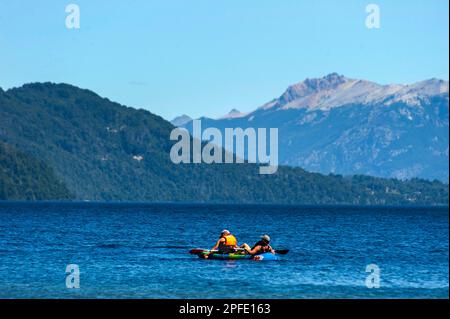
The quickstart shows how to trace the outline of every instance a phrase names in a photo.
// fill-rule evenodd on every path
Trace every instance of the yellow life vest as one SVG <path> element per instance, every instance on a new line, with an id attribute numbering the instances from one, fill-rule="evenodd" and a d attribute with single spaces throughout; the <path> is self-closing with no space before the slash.
<path id="1" fill-rule="evenodd" d="M 231 235 L 224 236 L 225 240 L 224 246 L 225 244 L 225 246 L 236 247 L 237 245 L 237 240 L 234 236 L 230 234 Z"/>

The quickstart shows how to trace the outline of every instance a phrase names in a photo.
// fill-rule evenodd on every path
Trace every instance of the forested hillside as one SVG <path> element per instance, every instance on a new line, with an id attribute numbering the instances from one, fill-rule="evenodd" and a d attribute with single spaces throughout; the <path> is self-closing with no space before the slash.
<path id="1" fill-rule="evenodd" d="M 57 179 L 52 169 L 40 161 L 34 158 L 16 150 L 11 146 L 0 141 L 0 200 L 8 199 L 11 200 L 39 200 L 62 199 L 69 199 L 72 197 L 64 184 Z"/>
<path id="2" fill-rule="evenodd" d="M 174 165 L 169 158 L 170 149 L 174 142 L 170 141 L 169 136 L 173 126 L 162 118 L 144 110 L 139 110 L 114 103 L 90 91 L 65 84 L 36 83 L 0 92 L 0 139 L 16 147 L 23 152 L 41 160 L 54 171 L 56 176 L 78 200 L 178 201 L 251 203 L 354 204 L 446 204 L 448 200 L 448 184 L 420 180 L 402 181 L 361 176 L 347 177 L 310 173 L 300 168 L 280 167 L 277 173 L 272 175 L 259 175 L 257 166 L 252 164 L 208 164 Z M 26 199 L 34 197 L 19 192 L 16 197 Z M 4 184 L 3 190 L 11 187 Z M 38 170 L 48 171 L 44 168 Z"/>

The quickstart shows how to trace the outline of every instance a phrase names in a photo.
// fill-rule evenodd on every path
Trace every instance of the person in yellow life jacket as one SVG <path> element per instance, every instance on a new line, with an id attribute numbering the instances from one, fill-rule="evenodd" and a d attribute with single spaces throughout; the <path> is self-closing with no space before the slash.
<path id="1" fill-rule="evenodd" d="M 218 250 L 218 253 L 225 254 L 231 253 L 236 251 L 236 249 L 238 246 L 236 237 L 231 234 L 228 230 L 223 230 L 219 239 L 211 250 L 212 251 Z M 208 255 L 205 255 L 206 259 Z"/>
<path id="2" fill-rule="evenodd" d="M 256 255 L 269 252 L 275 254 L 275 253 L 274 249 L 270 246 L 270 237 L 267 235 L 263 235 L 262 237 L 261 235 L 261 240 L 256 243 L 251 249 L 248 244 L 244 244 L 239 247 L 244 248 L 247 253 L 251 255 Z"/>

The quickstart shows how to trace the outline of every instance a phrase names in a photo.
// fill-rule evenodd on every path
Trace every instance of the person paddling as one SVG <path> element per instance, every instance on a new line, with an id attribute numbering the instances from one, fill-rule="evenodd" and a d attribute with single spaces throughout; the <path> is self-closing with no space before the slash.
<path id="1" fill-rule="evenodd" d="M 265 253 L 269 252 L 275 254 L 275 250 L 270 246 L 270 236 L 266 235 L 263 235 L 259 241 L 258 241 L 251 249 L 249 245 L 244 243 L 244 244 L 239 247 L 244 248 L 247 253 L 251 255 L 256 255 Z"/>
<path id="2" fill-rule="evenodd" d="M 228 254 L 236 251 L 237 245 L 237 240 L 235 236 L 231 234 L 228 230 L 224 229 L 221 233 L 219 240 L 216 243 L 209 253 L 204 256 L 204 258 L 208 258 L 209 254 L 218 250 L 218 253 L 223 254 Z"/>

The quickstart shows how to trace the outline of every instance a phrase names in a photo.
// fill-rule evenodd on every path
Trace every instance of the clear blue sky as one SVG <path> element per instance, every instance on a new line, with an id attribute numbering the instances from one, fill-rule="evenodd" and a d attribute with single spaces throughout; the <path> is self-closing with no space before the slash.
<path id="1" fill-rule="evenodd" d="M 58 0 L 48 1 L 0 0 L 0 86 L 4 89 L 36 81 L 64 82 L 92 90 L 103 96 L 129 106 L 144 108 L 169 119 L 183 113 L 196 117 L 203 115 L 215 117 L 226 113 L 232 108 L 249 111 L 280 95 L 288 85 L 298 82 L 307 77 L 320 77 L 332 72 L 337 72 L 353 78 L 362 78 L 382 83 L 409 83 L 434 77 L 448 80 L 449 35 L 448 0 L 335 1 L 311 0 L 178 0 L 142 1 Z M 70 3 L 79 4 L 81 11 L 81 29 L 71 30 L 65 28 L 65 6 Z M 381 29 L 366 29 L 366 5 L 373 2 L 380 5 L 381 13 Z"/>

